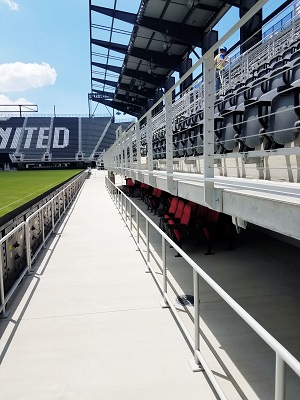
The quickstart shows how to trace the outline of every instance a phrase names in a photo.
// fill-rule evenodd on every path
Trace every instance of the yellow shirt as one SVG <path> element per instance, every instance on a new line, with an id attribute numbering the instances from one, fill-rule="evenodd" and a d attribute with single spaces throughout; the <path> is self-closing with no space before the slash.
<path id="1" fill-rule="evenodd" d="M 218 54 L 214 59 L 214 65 L 217 70 L 222 70 L 224 68 L 226 60 L 225 62 L 225 60 L 222 56 L 221 58 L 221 54 Z M 225 55 L 224 56 L 225 58 Z"/>

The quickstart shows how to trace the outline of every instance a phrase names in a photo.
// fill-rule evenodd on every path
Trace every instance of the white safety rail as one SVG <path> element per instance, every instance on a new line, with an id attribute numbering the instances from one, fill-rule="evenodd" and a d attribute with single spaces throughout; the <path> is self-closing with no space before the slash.
<path id="1" fill-rule="evenodd" d="M 230 296 L 197 264 L 180 248 L 144 213 L 113 183 L 106 177 L 105 184 L 110 195 L 115 203 L 118 210 L 124 220 L 144 259 L 147 266 L 161 291 L 163 297 L 161 303 L 163 307 L 170 307 L 183 333 L 194 351 L 194 370 L 203 368 L 221 400 L 230 400 L 225 394 L 223 390 L 202 354 L 200 350 L 200 312 L 199 279 L 200 277 L 238 314 L 274 352 L 276 356 L 275 379 L 275 391 L 274 400 L 285 400 L 286 384 L 286 368 L 287 364 L 300 378 L 300 362 L 267 331 Z M 169 291 L 168 266 L 166 254 L 166 249 L 167 244 L 171 245 L 193 269 L 194 305 L 194 335 L 192 336 L 180 316 L 178 311 L 169 295 Z M 150 256 L 154 256 L 151 252 L 149 228 L 151 226 L 161 236 L 162 272 L 162 280 L 159 279 L 153 268 Z M 146 225 L 146 232 L 144 240 L 144 247 L 142 247 L 142 233 L 140 229 L 142 218 Z"/>
<path id="2" fill-rule="evenodd" d="M 215 177 L 222 176 L 223 180 L 234 178 L 246 178 L 260 180 L 259 186 L 266 180 L 298 182 L 299 133 L 298 114 L 297 106 L 289 107 L 278 103 L 278 110 L 273 108 L 273 98 L 267 98 L 268 92 L 277 90 L 277 86 L 271 87 L 276 77 L 271 75 L 273 69 L 265 70 L 264 78 L 259 78 L 258 68 L 264 66 L 273 56 L 286 49 L 298 54 L 300 19 L 298 15 L 275 30 L 254 47 L 235 59 L 223 76 L 224 85 L 219 95 L 215 93 L 215 72 L 213 66 L 215 51 L 269 1 L 260 0 L 251 10 L 196 62 L 193 66 L 137 123 L 124 133 L 106 153 L 104 159 L 106 169 L 137 179 L 141 178 L 141 171 L 149 171 L 149 185 L 154 183 L 152 178 L 153 170 L 159 170 L 165 173 L 168 180 L 168 189 L 172 194 L 174 172 L 190 172 L 203 175 L 207 204 L 213 207 L 212 201 Z M 284 94 L 298 93 L 299 84 L 297 68 L 300 62 L 295 59 L 284 64 L 289 81 L 281 93 L 276 92 L 277 98 Z M 172 95 L 189 75 L 202 69 L 203 76 L 189 88 L 172 99 Z M 263 107 L 261 107 L 255 90 L 263 85 Z M 155 109 L 163 101 L 163 110 L 153 116 Z M 133 144 L 123 152 L 128 160 L 121 157 L 120 150 L 127 147 L 129 142 Z M 251 107 L 257 105 L 257 112 L 253 114 Z M 253 102 L 250 108 L 247 103 L 248 99 Z M 293 72 L 296 76 L 296 81 L 292 81 Z M 278 76 L 283 74 L 279 67 Z M 138 126 L 142 120 L 144 126 Z"/>
<path id="3" fill-rule="evenodd" d="M 76 177 L 61 190 L 52 198 L 31 215 L 2 238 L 0 240 L 0 318 L 6 318 L 8 314 L 6 305 L 13 294 L 24 277 L 24 276 L 32 273 L 32 263 L 43 248 L 50 235 L 53 234 L 58 223 L 71 205 L 78 194 L 83 184 L 87 177 L 87 171 L 85 171 Z M 7 293 L 5 293 L 4 286 L 4 278 L 3 273 L 4 269 L 3 262 L 3 248 L 8 247 L 7 243 L 13 234 L 18 232 L 23 232 L 25 235 L 26 261 L 27 261 L 26 265 L 15 282 Z M 42 223 L 42 240 L 40 246 L 33 253 L 31 246 L 31 238 L 33 230 L 32 221 L 38 214 Z M 49 209 L 49 206 L 51 211 L 51 223 L 49 227 L 45 220 L 45 210 Z"/>

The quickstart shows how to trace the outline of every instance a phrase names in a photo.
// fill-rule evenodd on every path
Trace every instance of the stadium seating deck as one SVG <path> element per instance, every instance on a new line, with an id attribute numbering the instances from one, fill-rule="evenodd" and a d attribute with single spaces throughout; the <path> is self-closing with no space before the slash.
<path id="1" fill-rule="evenodd" d="M 111 123 L 111 118 L 103 117 L 88 118 L 72 117 L 37 117 L 20 117 L 2 118 L 0 122 L 0 154 L 9 155 L 10 162 L 17 163 L 24 166 L 28 163 L 67 162 L 73 162 L 80 161 L 87 162 L 96 161 L 100 154 L 114 142 L 116 137 L 115 130 L 121 125 L 116 123 Z M 124 129 L 129 123 L 123 123 Z"/>

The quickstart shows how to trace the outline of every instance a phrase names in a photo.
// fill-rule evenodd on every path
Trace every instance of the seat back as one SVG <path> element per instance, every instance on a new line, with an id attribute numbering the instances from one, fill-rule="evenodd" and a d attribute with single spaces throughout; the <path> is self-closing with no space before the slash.
<path id="1" fill-rule="evenodd" d="M 220 213 L 217 211 L 212 209 L 208 209 L 208 213 L 206 217 L 206 222 L 211 223 L 216 223 L 218 221 Z"/>
<path id="2" fill-rule="evenodd" d="M 196 221 L 200 222 L 205 220 L 208 214 L 209 210 L 208 208 L 202 205 L 198 205 L 198 207 L 197 212 L 195 217 L 196 219 Z"/>
<path id="3" fill-rule="evenodd" d="M 168 213 L 175 214 L 175 212 L 176 212 L 179 200 L 178 197 L 173 197 L 171 201 L 170 207 L 168 211 Z"/>
<path id="4" fill-rule="evenodd" d="M 180 224 L 186 225 L 186 227 L 189 223 L 192 211 L 192 208 L 190 204 L 185 204 L 182 215 L 180 222 Z"/>
<path id="5" fill-rule="evenodd" d="M 178 203 L 177 208 L 175 213 L 174 218 L 178 218 L 180 220 L 182 216 L 184 208 L 184 202 L 183 200 L 179 200 Z"/>
<path id="6" fill-rule="evenodd" d="M 132 187 L 130 186 L 134 186 L 134 182 L 133 182 L 132 178 L 126 178 L 126 185 Z"/>

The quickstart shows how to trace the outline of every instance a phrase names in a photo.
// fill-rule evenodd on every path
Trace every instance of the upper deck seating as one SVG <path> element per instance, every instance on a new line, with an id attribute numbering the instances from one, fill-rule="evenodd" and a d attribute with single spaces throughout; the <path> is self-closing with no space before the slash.
<path id="1" fill-rule="evenodd" d="M 286 78 L 285 85 L 278 85 L 272 99 L 270 114 L 270 123 L 268 129 L 268 136 L 271 140 L 272 148 L 285 145 L 294 141 L 298 135 L 300 130 L 300 70 L 300 52 L 298 51 L 291 59 L 289 63 L 284 66 L 288 68 L 288 72 L 290 79 Z"/>

